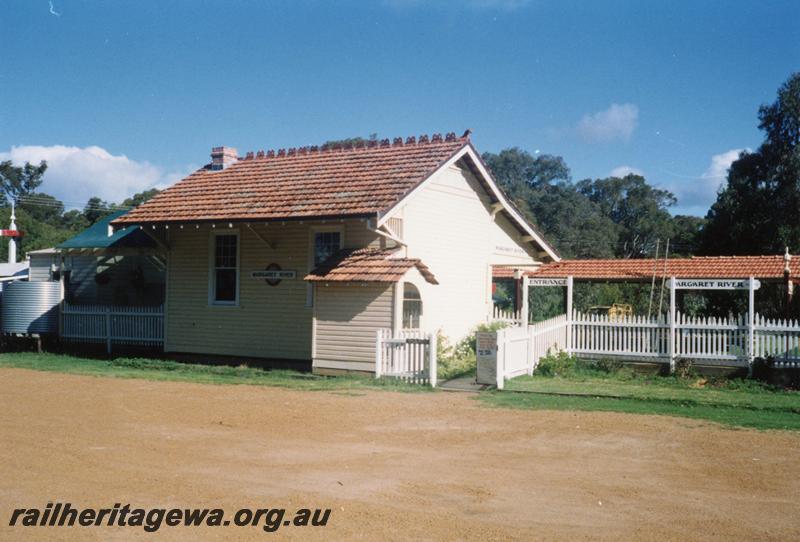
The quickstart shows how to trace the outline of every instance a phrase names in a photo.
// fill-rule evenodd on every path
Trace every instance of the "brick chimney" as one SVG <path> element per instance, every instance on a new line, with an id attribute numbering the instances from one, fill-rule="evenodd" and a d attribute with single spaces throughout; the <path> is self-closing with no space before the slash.
<path id="1" fill-rule="evenodd" d="M 238 160 L 237 150 L 235 148 L 222 146 L 218 147 L 213 147 L 211 153 L 212 162 L 211 167 L 212 170 L 222 170 Z"/>

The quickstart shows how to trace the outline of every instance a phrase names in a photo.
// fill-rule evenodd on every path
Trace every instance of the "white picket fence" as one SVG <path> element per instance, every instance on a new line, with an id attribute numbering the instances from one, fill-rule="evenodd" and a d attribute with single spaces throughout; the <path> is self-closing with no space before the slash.
<path id="1" fill-rule="evenodd" d="M 531 375 L 538 364 L 540 359 L 550 353 L 566 350 L 570 332 L 565 314 L 532 325 L 503 328 L 497 332 L 497 389 L 503 389 L 505 380 L 525 374 Z"/>
<path id="2" fill-rule="evenodd" d="M 573 315 L 572 324 L 572 343 L 566 347 L 573 354 L 622 355 L 628 354 L 646 357 L 660 357 L 668 355 L 669 325 L 664 319 L 650 318 L 639 316 L 623 318 L 612 318 L 607 315 L 585 314 L 576 311 Z"/>
<path id="3" fill-rule="evenodd" d="M 788 319 L 766 319 L 756 314 L 755 323 L 755 330 L 754 351 L 755 357 L 770 357 L 774 359 L 777 366 L 795 368 L 800 367 L 800 321 Z"/>
<path id="4" fill-rule="evenodd" d="M 376 331 L 376 378 L 396 378 L 410 383 L 437 385 L 437 335 L 415 331 L 401 331 L 394 335 L 391 329 L 381 329 Z"/>
<path id="5" fill-rule="evenodd" d="M 156 346 L 163 345 L 164 333 L 163 306 L 143 306 L 139 307 L 96 305 L 71 305 L 63 302 L 61 310 L 60 338 L 67 341 L 105 343 L 109 353 L 113 344 L 141 345 Z"/>
<path id="6" fill-rule="evenodd" d="M 604 315 L 584 314 L 575 311 L 572 322 L 572 343 L 569 350 L 577 354 L 666 358 L 685 358 L 702 361 L 707 360 L 732 361 L 739 365 L 748 363 L 751 358 L 773 357 L 778 363 L 791 365 L 800 363 L 800 322 L 793 320 L 767 319 L 759 315 L 754 316 L 752 356 L 749 344 L 749 323 L 747 315 L 726 318 L 712 317 L 693 317 L 676 312 L 674 331 L 674 351 L 670 350 L 672 327 L 667 319 L 638 316 L 615 318 Z"/>
<path id="7" fill-rule="evenodd" d="M 672 363 L 677 359 L 684 358 L 707 363 L 738 366 L 747 366 L 756 358 L 773 358 L 777 367 L 800 368 L 800 320 L 768 319 L 756 314 L 751 324 L 746 314 L 728 318 L 708 317 L 693 317 L 676 312 L 674 324 L 667 318 L 647 318 L 643 316 L 619 317 L 583 313 L 574 311 L 570 320 L 566 314 L 525 327 L 514 327 L 497 331 L 497 343 L 498 387 L 502 388 L 502 380 L 532 372 L 544 355 L 561 350 L 574 354 L 586 356 L 644 359 Z"/>
<path id="8" fill-rule="evenodd" d="M 521 310 L 514 311 L 513 309 L 503 309 L 496 305 L 493 305 L 492 321 L 508 323 L 515 325 L 520 325 L 522 318 Z"/>

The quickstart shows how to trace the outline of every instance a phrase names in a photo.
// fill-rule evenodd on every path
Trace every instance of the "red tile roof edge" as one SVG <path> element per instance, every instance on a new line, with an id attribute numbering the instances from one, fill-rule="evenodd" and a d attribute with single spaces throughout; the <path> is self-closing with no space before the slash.
<path id="1" fill-rule="evenodd" d="M 408 270 L 415 266 L 427 282 L 435 285 L 439 284 L 432 272 L 420 259 L 412 258 L 401 258 L 393 257 L 399 249 L 385 249 L 361 248 L 359 249 L 345 249 L 338 252 L 305 276 L 304 280 L 311 282 L 363 282 L 392 283 L 399 282 Z M 388 269 L 377 266 L 394 264 L 394 269 Z"/>
<path id="2" fill-rule="evenodd" d="M 663 259 L 613 259 L 563 260 L 559 262 L 545 264 L 534 271 L 526 271 L 525 276 L 545 278 L 563 278 L 571 275 L 576 278 L 614 280 L 636 279 L 667 278 L 673 276 L 680 278 L 745 278 L 750 276 L 766 279 L 783 279 L 785 266 L 784 255 L 745 256 L 698 256 L 668 259 L 665 271 Z M 498 266 L 493 269 L 493 277 L 498 278 L 514 278 L 514 266 Z M 793 280 L 800 277 L 800 256 L 794 256 L 789 263 L 790 276 Z"/>
<path id="3" fill-rule="evenodd" d="M 248 151 L 244 157 L 239 157 L 239 161 L 268 159 L 289 157 L 314 153 L 341 152 L 384 147 L 392 147 L 456 142 L 460 140 L 465 142 L 469 141 L 471 130 L 466 130 L 462 136 L 456 136 L 455 132 L 449 132 L 443 137 L 441 133 L 427 134 L 421 134 L 418 138 L 414 136 L 402 137 L 386 138 L 379 140 L 369 140 L 297 147 L 254 151 Z"/>

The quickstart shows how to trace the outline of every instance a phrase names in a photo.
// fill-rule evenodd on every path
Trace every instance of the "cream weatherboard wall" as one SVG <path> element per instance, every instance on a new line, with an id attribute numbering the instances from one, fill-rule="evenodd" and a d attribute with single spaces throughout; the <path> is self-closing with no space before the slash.
<path id="1" fill-rule="evenodd" d="M 393 308 L 394 284 L 383 283 L 316 283 L 315 323 L 315 343 L 313 366 L 315 372 L 358 371 L 375 372 L 375 353 L 376 331 L 380 329 L 391 328 L 393 323 Z"/>
<path id="2" fill-rule="evenodd" d="M 409 257 L 419 258 L 428 266 L 439 281 L 439 285 L 424 284 L 420 286 L 426 329 L 431 332 L 439 328 L 452 341 L 462 338 L 477 324 L 487 321 L 491 308 L 491 265 L 531 265 L 536 263 L 534 248 L 529 242 L 523 242 L 523 235 L 499 212 L 493 216 L 490 200 L 482 185 L 468 169 L 454 165 L 440 171 L 408 199 L 407 203 L 398 210 L 403 219 L 404 239 Z"/>
<path id="3" fill-rule="evenodd" d="M 258 236 L 243 223 L 231 229 L 220 223 L 215 230 L 208 225 L 179 229 L 174 227 L 168 230 L 169 259 L 167 283 L 165 351 L 172 352 L 226 355 L 244 357 L 310 360 L 312 352 L 312 309 L 308 304 L 308 284 L 302 280 L 310 266 L 311 232 L 315 229 L 342 229 L 344 247 L 358 247 L 379 244 L 379 236 L 368 230 L 365 221 L 347 220 L 342 222 L 336 221 L 304 223 L 291 222 L 252 225 Z M 209 304 L 209 290 L 211 251 L 211 237 L 215 231 L 236 232 L 239 236 L 239 302 L 232 307 Z M 296 271 L 296 280 L 282 280 L 277 286 L 270 286 L 262 279 L 250 278 L 253 271 L 262 270 L 271 263 L 277 263 L 284 269 Z M 271 243 L 274 248 L 270 248 L 259 236 Z"/>

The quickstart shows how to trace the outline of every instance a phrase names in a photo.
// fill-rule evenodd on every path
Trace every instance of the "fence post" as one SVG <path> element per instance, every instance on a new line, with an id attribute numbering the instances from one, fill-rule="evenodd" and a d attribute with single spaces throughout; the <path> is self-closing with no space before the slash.
<path id="1" fill-rule="evenodd" d="M 380 379 L 382 368 L 382 329 L 376 330 L 375 355 L 375 377 Z"/>
<path id="2" fill-rule="evenodd" d="M 670 314 L 669 343 L 668 348 L 670 368 L 670 373 L 674 373 L 675 369 L 676 347 L 676 309 L 675 305 L 676 303 L 675 286 L 676 284 L 675 277 L 670 277 Z"/>
<path id="3" fill-rule="evenodd" d="M 574 281 L 573 276 L 567 276 L 567 294 L 566 311 L 567 315 L 566 330 L 566 343 L 565 347 L 566 353 L 571 355 L 573 349 L 572 338 L 573 328 L 573 287 Z"/>
<path id="4" fill-rule="evenodd" d="M 755 285 L 755 279 L 751 275 L 748 282 L 748 302 L 749 306 L 748 319 L 748 346 L 747 350 L 748 358 L 748 376 L 752 376 L 752 369 L 755 356 L 755 309 L 754 305 Z"/>
<path id="5" fill-rule="evenodd" d="M 523 273 L 521 273 L 522 287 L 522 300 L 519 317 L 519 321 L 521 326 L 527 326 L 529 321 L 529 280 L 527 276 Z"/>
<path id="6" fill-rule="evenodd" d="M 505 365 L 505 334 L 504 330 L 495 331 L 496 335 L 496 385 L 498 390 L 502 390 L 504 387 Z"/>
<path id="7" fill-rule="evenodd" d="M 533 374 L 536 348 L 535 325 L 528 325 L 526 328 L 528 337 L 527 346 L 527 375 L 530 376 Z"/>
<path id="8" fill-rule="evenodd" d="M 105 312 L 106 312 L 105 323 L 106 331 L 107 353 L 111 355 L 112 349 L 111 322 L 111 307 L 107 305 Z"/>
<path id="9" fill-rule="evenodd" d="M 431 386 L 435 388 L 437 385 L 437 347 L 438 339 L 436 333 L 431 333 L 429 336 L 429 379 Z"/>

